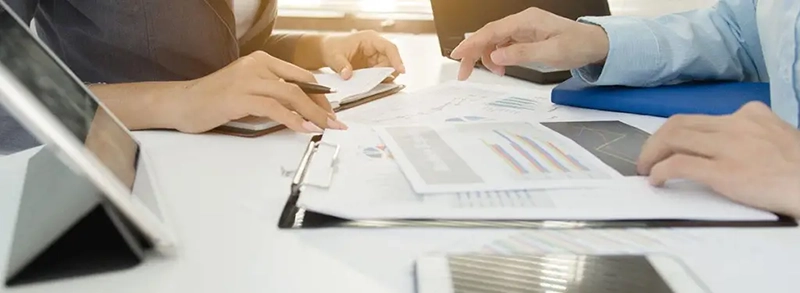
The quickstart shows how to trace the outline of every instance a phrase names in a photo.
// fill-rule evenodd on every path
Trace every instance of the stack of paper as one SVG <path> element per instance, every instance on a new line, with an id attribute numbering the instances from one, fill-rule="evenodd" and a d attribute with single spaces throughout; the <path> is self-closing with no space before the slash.
<path id="1" fill-rule="evenodd" d="M 439 122 L 372 125 L 351 123 L 348 131 L 327 130 L 322 140 L 327 145 L 339 147 L 338 157 L 334 160 L 328 155 L 313 156 L 312 161 L 323 160 L 318 165 L 331 168 L 313 168 L 297 205 L 309 210 L 349 219 L 443 219 L 466 220 L 654 220 L 768 221 L 777 219 L 776 215 L 733 202 L 700 185 L 689 182 L 673 182 L 666 188 L 652 187 L 644 177 L 635 176 L 635 160 L 647 133 L 618 121 L 565 121 L 543 122 L 516 120 L 483 119 L 485 112 L 446 112 L 454 118 Z M 525 109 L 530 97 L 516 95 L 498 95 L 490 99 L 479 99 L 468 103 L 496 104 L 490 108 Z M 423 93 L 413 99 L 424 100 L 429 98 Z M 439 117 L 443 114 L 436 112 L 428 115 Z M 463 104 L 471 99 L 462 96 Z"/>

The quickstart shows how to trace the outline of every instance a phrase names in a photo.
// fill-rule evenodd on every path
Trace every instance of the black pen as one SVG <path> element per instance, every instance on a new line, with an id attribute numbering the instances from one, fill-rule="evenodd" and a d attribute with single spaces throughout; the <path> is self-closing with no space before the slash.
<path id="1" fill-rule="evenodd" d="M 303 82 L 297 81 L 286 80 L 286 82 L 294 84 L 300 87 L 305 93 L 310 94 L 325 94 L 336 93 L 336 90 L 322 85 Z"/>

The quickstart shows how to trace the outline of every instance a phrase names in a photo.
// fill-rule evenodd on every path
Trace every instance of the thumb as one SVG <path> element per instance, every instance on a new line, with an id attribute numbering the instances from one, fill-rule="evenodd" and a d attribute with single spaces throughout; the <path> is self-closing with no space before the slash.
<path id="1" fill-rule="evenodd" d="M 351 78 L 353 70 L 351 65 L 349 61 L 344 55 L 338 55 L 333 58 L 329 67 L 339 74 L 343 79 L 347 80 Z"/>
<path id="2" fill-rule="evenodd" d="M 502 66 L 510 66 L 519 65 L 525 63 L 533 62 L 549 64 L 557 63 L 560 59 L 562 54 L 557 48 L 555 40 L 550 39 L 540 42 L 512 44 L 508 46 L 499 48 L 491 53 L 491 60 L 496 64 Z"/>

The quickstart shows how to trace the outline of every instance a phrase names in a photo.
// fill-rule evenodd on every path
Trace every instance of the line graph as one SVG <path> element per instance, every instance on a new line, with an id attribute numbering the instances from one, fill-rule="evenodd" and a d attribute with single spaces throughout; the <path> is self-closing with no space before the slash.
<path id="1" fill-rule="evenodd" d="M 597 157 L 606 164 L 610 166 L 623 175 L 628 176 L 637 176 L 636 164 L 644 142 L 649 138 L 649 134 L 639 129 L 619 121 L 588 121 L 586 122 L 550 122 L 541 124 L 569 138 L 577 143 Z"/>

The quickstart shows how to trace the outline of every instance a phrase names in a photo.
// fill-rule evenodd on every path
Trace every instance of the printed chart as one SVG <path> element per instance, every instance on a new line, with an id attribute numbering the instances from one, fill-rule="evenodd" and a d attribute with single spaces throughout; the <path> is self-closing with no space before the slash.
<path id="1" fill-rule="evenodd" d="M 602 161 L 624 176 L 637 176 L 636 162 L 641 151 L 641 148 L 649 136 L 649 134 L 639 129 L 619 121 L 588 121 L 586 122 L 556 122 L 542 123 L 542 125 L 551 129 L 567 137 L 580 145 Z"/>
<path id="2" fill-rule="evenodd" d="M 377 159 L 390 159 L 392 158 L 391 154 L 384 144 L 379 144 L 375 146 L 365 147 L 361 148 L 362 154 L 370 158 Z"/>
<path id="3" fill-rule="evenodd" d="M 524 111 L 539 111 L 541 107 L 539 105 L 539 101 L 532 99 L 527 98 L 523 98 L 511 96 L 487 103 L 487 107 L 489 110 L 500 111 L 507 111 L 517 113 Z"/>
<path id="4" fill-rule="evenodd" d="M 556 188 L 560 186 L 595 185 L 602 179 L 611 179 L 614 172 L 583 148 L 555 132 L 538 124 L 522 122 L 480 122 L 445 123 L 440 124 L 380 127 L 376 129 L 393 154 L 402 171 L 409 179 L 417 193 L 451 192 Z"/>
<path id="5" fill-rule="evenodd" d="M 511 172 L 519 178 L 536 179 L 598 179 L 609 177 L 601 172 L 596 172 L 587 165 L 591 163 L 585 163 L 572 151 L 566 149 L 554 136 L 546 134 L 532 127 L 513 126 L 509 123 L 487 124 L 495 127 L 487 127 L 477 124 L 471 124 L 462 133 L 467 137 L 473 137 L 479 140 L 486 150 L 493 155 L 483 159 L 496 162 L 501 162 L 506 172 Z M 481 152 L 472 152 L 476 154 L 481 154 Z M 576 151 L 585 151 L 581 148 Z"/>

